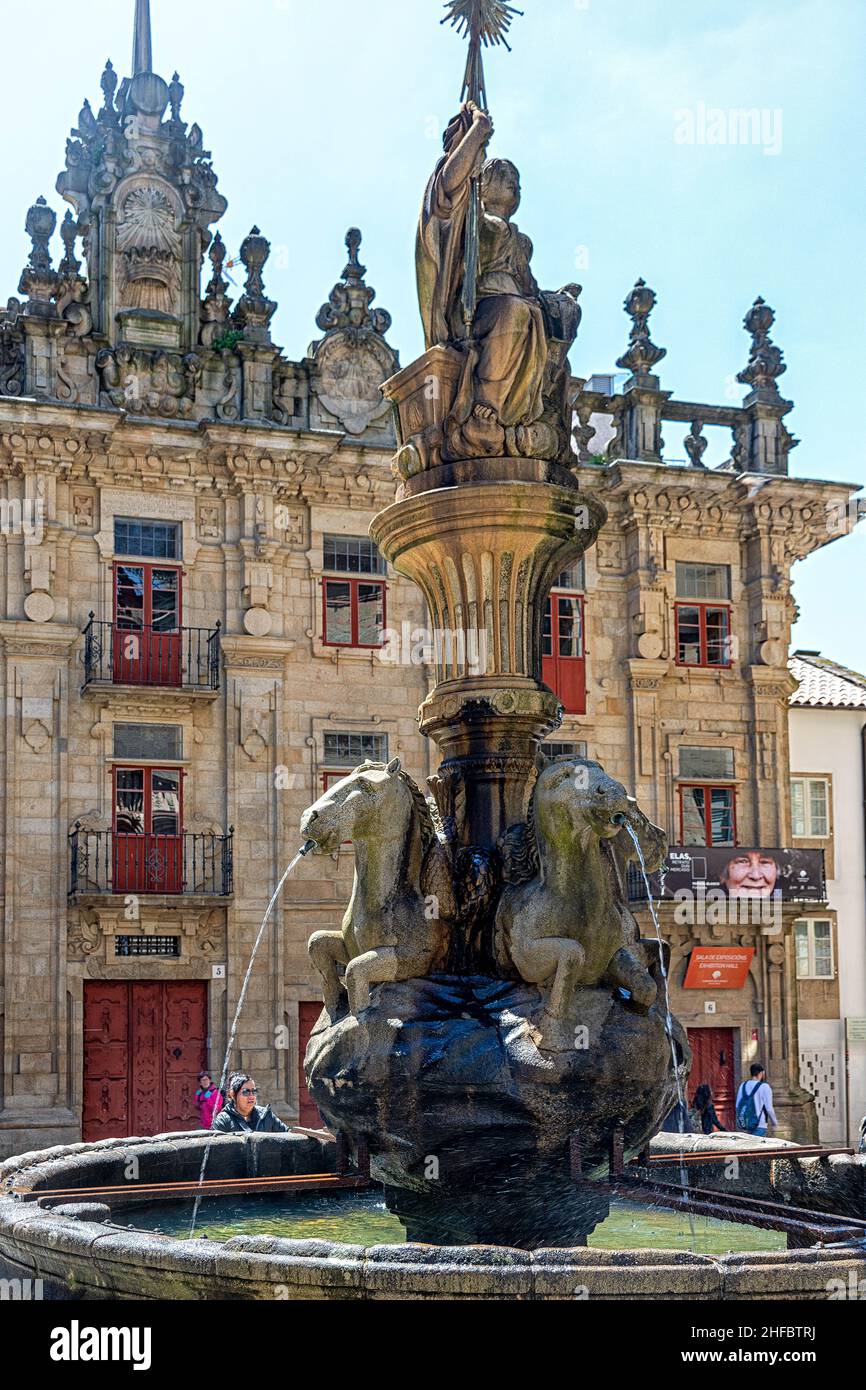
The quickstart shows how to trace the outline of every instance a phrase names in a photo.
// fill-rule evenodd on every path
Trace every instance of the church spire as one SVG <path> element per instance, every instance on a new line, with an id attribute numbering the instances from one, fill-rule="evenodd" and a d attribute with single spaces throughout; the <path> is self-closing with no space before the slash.
<path id="1" fill-rule="evenodd" d="M 136 0 L 133 57 L 133 75 L 145 72 L 152 72 L 152 35 L 150 5 L 150 0 Z"/>

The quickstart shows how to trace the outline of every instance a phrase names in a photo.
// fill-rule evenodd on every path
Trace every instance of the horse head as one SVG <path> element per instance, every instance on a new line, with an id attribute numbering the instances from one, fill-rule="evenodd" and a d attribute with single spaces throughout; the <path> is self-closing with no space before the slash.
<path id="1" fill-rule="evenodd" d="M 374 838 L 381 842 L 399 840 L 409 833 L 413 814 L 419 815 L 422 844 L 425 849 L 435 836 L 432 819 L 422 793 L 403 769 L 399 757 L 386 764 L 367 761 L 331 787 L 303 815 L 300 828 L 302 837 L 314 840 L 320 852 L 333 852 L 348 840 L 359 842 Z"/>
<path id="2" fill-rule="evenodd" d="M 533 815 L 536 833 L 545 839 L 566 846 L 574 840 L 576 832 L 588 832 L 600 839 L 611 839 L 620 833 L 633 803 L 624 787 L 606 774 L 599 764 L 581 758 L 569 757 L 551 761 L 539 775 L 533 798 Z"/>

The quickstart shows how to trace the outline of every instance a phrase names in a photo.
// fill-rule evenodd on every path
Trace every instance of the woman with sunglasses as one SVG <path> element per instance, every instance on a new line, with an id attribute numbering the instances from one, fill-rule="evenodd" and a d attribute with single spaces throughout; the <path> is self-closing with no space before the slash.
<path id="1" fill-rule="evenodd" d="M 289 1127 L 273 1114 L 270 1106 L 257 1105 L 258 1090 L 254 1079 L 244 1072 L 236 1072 L 230 1076 L 226 1104 L 212 1122 L 212 1131 L 217 1133 L 258 1132 L 287 1132 Z"/>

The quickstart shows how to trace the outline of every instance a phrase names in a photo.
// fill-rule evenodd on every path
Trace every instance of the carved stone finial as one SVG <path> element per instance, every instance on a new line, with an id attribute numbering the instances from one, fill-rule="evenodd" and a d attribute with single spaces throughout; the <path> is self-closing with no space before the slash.
<path id="1" fill-rule="evenodd" d="M 317 326 L 327 333 L 337 330 L 372 330 L 383 338 L 392 324 L 392 317 L 386 310 L 370 308 L 377 292 L 365 284 L 366 267 L 360 263 L 359 252 L 362 241 L 362 233 L 356 228 L 352 228 L 347 232 L 345 243 L 349 252 L 349 260 L 343 272 L 342 279 L 333 289 L 327 303 L 322 306 L 316 320 Z"/>
<path id="2" fill-rule="evenodd" d="M 764 391 L 778 397 L 777 378 L 787 370 L 782 351 L 772 342 L 769 333 L 775 319 L 775 311 L 759 296 L 745 317 L 744 326 L 752 337 L 750 359 L 745 369 L 737 375 L 737 381 L 749 385 L 756 391 Z"/>
<path id="3" fill-rule="evenodd" d="M 654 366 L 666 356 L 666 351 L 652 343 L 648 326 L 648 319 L 657 301 L 656 294 L 641 277 L 637 282 L 624 303 L 625 312 L 633 319 L 628 351 L 616 362 L 619 367 L 629 370 L 636 376 L 648 375 Z"/>
<path id="4" fill-rule="evenodd" d="M 98 123 L 93 114 L 89 99 L 85 99 L 79 113 L 77 129 L 72 133 L 87 141 L 94 138 L 98 131 Z"/>
<path id="5" fill-rule="evenodd" d="M 44 197 L 40 197 L 28 212 L 25 224 L 25 229 L 32 242 L 31 252 L 19 284 L 19 292 L 28 296 L 30 303 L 27 308 L 28 315 L 53 316 L 54 308 L 50 301 L 58 286 L 59 277 L 52 267 L 50 241 L 56 227 L 57 219 L 53 209 L 49 207 Z"/>
<path id="6" fill-rule="evenodd" d="M 224 275 L 223 270 L 226 257 L 226 248 L 221 236 L 218 232 L 209 249 L 209 257 L 214 272 L 207 286 L 202 308 L 202 324 L 201 341 L 203 345 L 211 347 L 220 335 L 220 330 L 229 320 L 230 301 L 227 294 L 228 282 Z"/>
<path id="7" fill-rule="evenodd" d="M 263 268 L 270 254 L 271 245 L 255 225 L 241 246 L 240 258 L 247 271 L 245 291 L 234 312 L 234 319 L 243 330 L 248 341 L 270 342 L 269 326 L 278 306 L 264 295 Z"/>
<path id="8" fill-rule="evenodd" d="M 175 70 L 169 89 L 169 95 L 171 107 L 171 117 L 174 122 L 180 123 L 181 117 L 181 106 L 185 93 L 185 89 L 180 80 L 179 74 Z"/>
<path id="9" fill-rule="evenodd" d="M 118 83 L 117 75 L 110 60 L 107 61 L 101 80 L 101 86 L 104 97 L 104 109 L 111 114 L 115 115 L 115 95 Z"/>
<path id="10" fill-rule="evenodd" d="M 40 196 L 28 212 L 25 224 L 25 229 L 32 242 L 32 247 L 28 263 L 31 268 L 39 272 L 49 272 L 53 268 L 50 249 L 50 240 L 56 228 L 57 221 L 56 214 L 48 205 L 44 197 Z"/>
<path id="11" fill-rule="evenodd" d="M 67 210 L 60 232 L 64 247 L 64 256 L 59 265 L 59 274 L 64 277 L 72 277 L 77 275 L 81 268 L 81 262 L 75 257 L 75 244 L 79 231 L 79 226 L 71 210 Z"/>
<path id="12" fill-rule="evenodd" d="M 703 422 L 699 418 L 691 424 L 690 433 L 685 437 L 684 444 L 691 466 L 702 468 L 706 467 L 702 460 L 708 446 L 708 440 L 703 434 Z"/>

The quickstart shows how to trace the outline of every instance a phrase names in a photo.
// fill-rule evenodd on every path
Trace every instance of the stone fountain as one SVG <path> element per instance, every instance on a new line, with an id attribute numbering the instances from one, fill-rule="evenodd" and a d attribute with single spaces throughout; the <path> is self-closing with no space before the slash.
<path id="1" fill-rule="evenodd" d="M 546 760 L 540 747 L 561 720 L 557 697 L 539 680 L 544 604 L 554 578 L 592 545 L 605 519 L 603 506 L 580 493 L 572 466 L 568 352 L 580 325 L 579 286 L 543 293 L 531 273 L 531 245 L 515 225 L 520 175 L 511 163 L 486 158 L 492 131 L 484 89 L 480 49 L 503 39 L 514 10 L 500 0 L 449 0 L 449 12 L 471 35 L 463 105 L 445 134 L 445 151 L 425 191 L 417 248 L 419 294 L 427 351 L 384 386 L 399 423 L 397 500 L 373 524 L 372 535 L 393 565 L 420 585 L 429 606 L 435 685 L 419 722 L 443 756 L 426 794 L 395 761 L 361 766 L 306 811 L 301 831 L 322 853 L 355 842 L 355 884 L 341 931 L 315 933 L 309 951 L 323 981 L 324 1009 L 306 1054 L 309 1089 L 339 1140 L 324 1134 L 173 1135 L 107 1140 L 21 1155 L 0 1164 L 0 1276 L 50 1299 L 680 1299 L 744 1300 L 856 1297 L 866 1274 L 866 1156 L 805 1150 L 752 1137 L 656 1136 L 648 1159 L 623 1176 L 625 1160 L 643 1151 L 680 1094 L 691 1061 L 683 1031 L 667 1011 L 667 951 L 658 937 L 643 939 L 628 906 L 627 868 L 635 859 L 651 872 L 665 858 L 665 836 L 599 765 L 580 758 Z M 265 1234 L 181 1240 L 128 1225 L 142 1202 L 188 1204 L 205 1195 L 323 1192 L 366 1184 L 366 1155 L 411 1243 L 365 1246 Z M 580 1249 L 616 1193 L 787 1231 L 789 1250 L 702 1255 L 684 1251 Z M 634 363 L 652 357 L 643 297 L 635 308 Z M 688 1160 L 699 1178 L 686 1199 L 677 1183 Z"/>
<path id="2" fill-rule="evenodd" d="M 356 857 L 355 883 L 341 931 L 315 933 L 309 952 L 323 979 L 325 1007 L 305 1055 L 309 1089 L 327 1123 L 369 1152 L 391 1208 L 406 1224 L 409 1239 L 434 1243 L 485 1242 L 532 1247 L 580 1244 L 607 1212 L 607 1199 L 590 1181 L 607 1173 L 612 1151 L 631 1156 L 642 1150 L 676 1102 L 691 1060 L 684 1032 L 667 1012 L 665 946 L 642 937 L 628 906 L 626 866 L 640 856 L 652 871 L 666 856 L 665 836 L 598 764 L 577 758 L 545 760 L 540 745 L 562 722 L 558 697 L 541 682 L 542 628 L 546 599 L 557 576 L 592 546 L 607 516 L 600 502 L 581 493 L 572 465 L 569 351 L 580 324 L 579 285 L 542 292 L 532 275 L 532 244 L 513 221 L 520 201 L 520 174 L 508 160 L 487 157 L 494 127 L 487 112 L 479 49 L 504 37 L 510 7 L 463 0 L 451 8 L 471 36 L 464 101 L 444 135 L 444 150 L 425 190 L 416 248 L 419 299 L 427 351 L 383 386 L 398 419 L 397 498 L 372 524 L 371 534 L 385 557 L 424 591 L 431 619 L 430 645 L 436 683 L 418 718 L 443 758 L 426 796 L 398 763 L 364 765 L 329 790 L 303 817 L 300 831 L 326 853 L 352 839 Z"/>

